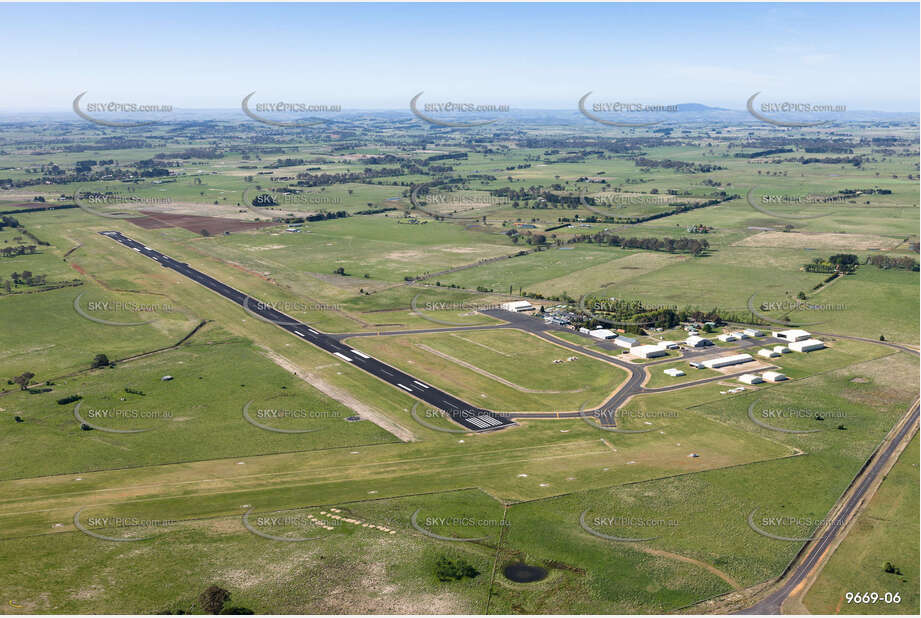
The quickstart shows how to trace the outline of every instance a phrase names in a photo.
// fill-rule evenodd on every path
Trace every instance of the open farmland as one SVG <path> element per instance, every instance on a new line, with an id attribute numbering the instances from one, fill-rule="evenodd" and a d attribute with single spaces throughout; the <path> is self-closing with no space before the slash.
<path id="1" fill-rule="evenodd" d="M 597 4 L 180 5 L 62 5 L 41 13 L 28 4 L 0 6 L 11 48 L 30 51 L 5 74 L 0 101 L 0 537 L 0 612 L 7 614 L 517 615 L 918 614 L 920 212 L 917 5 L 631 5 Z M 591 42 L 608 37 L 630 52 L 632 60 L 589 70 Z M 548 59 L 504 65 L 543 39 L 553 41 Z M 777 100 L 833 107 L 777 112 Z M 309 80 L 291 80 L 291 64 L 311 64 Z"/>

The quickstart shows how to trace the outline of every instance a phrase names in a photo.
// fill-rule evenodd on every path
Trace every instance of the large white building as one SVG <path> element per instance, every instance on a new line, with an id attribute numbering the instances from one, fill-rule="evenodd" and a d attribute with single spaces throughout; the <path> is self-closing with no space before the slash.
<path id="1" fill-rule="evenodd" d="M 783 339 L 790 342 L 794 342 L 808 339 L 812 336 L 809 332 L 801 329 L 788 329 L 790 330 L 779 331 L 775 331 L 771 334 L 776 338 Z"/>
<path id="2" fill-rule="evenodd" d="M 738 338 L 736 335 L 729 333 L 725 333 L 717 336 L 717 340 L 718 339 L 723 342 L 732 342 L 738 340 Z"/>
<path id="3" fill-rule="evenodd" d="M 637 345 L 637 340 L 632 338 L 621 335 L 615 338 L 613 342 L 618 346 L 626 349 L 630 349 Z"/>
<path id="4" fill-rule="evenodd" d="M 743 383 L 750 384 L 758 384 L 764 381 L 761 376 L 754 374 L 744 374 L 739 376 L 738 380 Z"/>
<path id="5" fill-rule="evenodd" d="M 790 350 L 787 346 L 779 345 L 773 347 L 773 351 L 778 353 L 779 354 L 785 354 L 790 352 Z"/>
<path id="6" fill-rule="evenodd" d="M 767 381 L 772 383 L 777 382 L 783 381 L 788 379 L 786 375 L 782 373 L 774 371 L 766 371 L 762 373 L 762 378 Z"/>
<path id="7" fill-rule="evenodd" d="M 661 348 L 666 350 L 671 349 L 677 349 L 679 346 L 677 342 L 664 340 L 657 343 L 656 345 Z"/>
<path id="8" fill-rule="evenodd" d="M 825 344 L 821 341 L 816 339 L 808 339 L 804 340 L 796 341 L 789 344 L 789 349 L 799 352 L 808 352 L 825 348 Z"/>
<path id="9" fill-rule="evenodd" d="M 719 357 L 702 361 L 701 364 L 706 367 L 712 369 L 749 362 L 755 359 L 750 354 L 744 353 L 729 356 Z"/>
<path id="10" fill-rule="evenodd" d="M 617 333 L 614 332 L 608 329 L 596 329 L 589 332 L 588 334 L 594 338 L 604 340 L 613 339 L 617 337 Z"/>
<path id="11" fill-rule="evenodd" d="M 686 345 L 693 348 L 702 347 L 713 345 L 712 341 L 708 339 L 701 337 L 697 335 L 693 335 L 688 337 L 685 341 Z"/>
<path id="12" fill-rule="evenodd" d="M 771 349 L 765 348 L 758 351 L 758 355 L 767 358 L 779 357 L 781 353 Z"/>
<path id="13" fill-rule="evenodd" d="M 504 310 L 514 312 L 520 312 L 534 310 L 534 306 L 528 301 L 521 300 L 519 301 L 514 301 L 503 303 L 499 306 Z"/>
<path id="14" fill-rule="evenodd" d="M 663 373 L 672 377 L 678 377 L 686 375 L 685 372 L 677 368 L 668 368 L 663 371 Z"/>
<path id="15" fill-rule="evenodd" d="M 641 345 L 630 348 L 630 352 L 642 358 L 653 358 L 667 355 L 666 350 L 656 345 Z"/>
<path id="16" fill-rule="evenodd" d="M 750 328 L 742 331 L 742 332 L 750 337 L 759 337 L 764 335 L 764 332 L 760 330 L 756 329 L 750 329 Z"/>

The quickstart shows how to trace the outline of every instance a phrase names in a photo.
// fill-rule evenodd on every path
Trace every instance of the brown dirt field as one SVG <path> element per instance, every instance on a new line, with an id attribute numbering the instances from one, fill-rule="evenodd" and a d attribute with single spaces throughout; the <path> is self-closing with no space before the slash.
<path id="1" fill-rule="evenodd" d="M 170 227 L 179 227 L 195 233 L 200 233 L 203 229 L 213 235 L 221 234 L 226 231 L 230 232 L 247 231 L 278 224 L 267 222 L 250 222 L 238 220 L 214 217 L 163 213 L 152 211 L 143 210 L 139 212 L 147 216 L 129 219 L 131 222 L 145 229 L 160 229 Z"/>
<path id="2" fill-rule="evenodd" d="M 733 244 L 734 246 L 782 248 L 848 249 L 853 250 L 866 250 L 876 248 L 886 250 L 892 249 L 902 241 L 877 235 L 857 234 L 815 233 L 795 232 L 762 232 L 748 237 Z"/>

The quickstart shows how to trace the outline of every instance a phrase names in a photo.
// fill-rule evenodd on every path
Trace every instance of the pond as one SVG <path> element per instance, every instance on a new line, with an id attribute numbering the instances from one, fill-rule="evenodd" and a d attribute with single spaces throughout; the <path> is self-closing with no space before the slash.
<path id="1" fill-rule="evenodd" d="M 547 570 L 542 567 L 524 564 L 525 563 L 515 563 L 504 566 L 503 573 L 509 580 L 520 583 L 527 583 L 540 581 L 546 578 L 548 574 Z"/>

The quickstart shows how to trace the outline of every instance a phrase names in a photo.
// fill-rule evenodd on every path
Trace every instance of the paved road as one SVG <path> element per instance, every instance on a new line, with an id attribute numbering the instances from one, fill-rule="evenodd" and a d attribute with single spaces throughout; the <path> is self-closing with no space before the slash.
<path id="1" fill-rule="evenodd" d="M 812 541 L 802 553 L 802 559 L 794 566 L 781 586 L 751 607 L 736 613 L 744 615 L 766 615 L 781 614 L 782 605 L 795 589 L 805 582 L 826 551 L 844 530 L 845 526 L 832 525 L 817 538 Z M 835 517 L 839 521 L 848 521 L 864 500 L 872 496 L 868 492 L 882 472 L 891 457 L 902 441 L 914 433 L 919 417 L 919 402 L 915 402 L 910 410 L 910 420 L 904 423 L 894 437 L 863 472 L 857 481 L 855 488 Z"/>
<path id="2" fill-rule="evenodd" d="M 116 231 L 105 231 L 101 234 L 208 288 L 227 299 L 241 306 L 250 313 L 275 324 L 303 340 L 328 352 L 340 360 L 351 364 L 427 403 L 436 409 L 444 411 L 457 423 L 473 432 L 493 431 L 515 424 L 511 419 L 469 404 L 372 357 L 341 343 L 337 338 L 324 334 L 297 320 L 191 267 L 187 264 L 173 259 Z"/>

